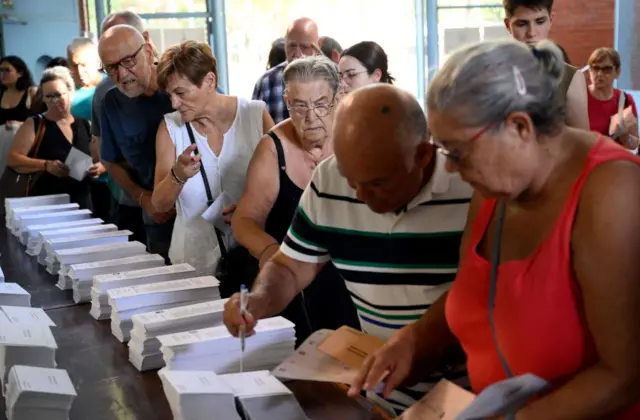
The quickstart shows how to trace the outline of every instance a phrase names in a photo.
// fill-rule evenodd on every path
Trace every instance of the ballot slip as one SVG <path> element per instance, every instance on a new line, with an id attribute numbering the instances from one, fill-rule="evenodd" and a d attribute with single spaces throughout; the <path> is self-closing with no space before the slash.
<path id="1" fill-rule="evenodd" d="M 70 411 L 77 393 L 66 370 L 20 365 L 14 365 L 10 371 L 8 377 L 6 400 L 7 420 L 68 420 Z"/>
<path id="2" fill-rule="evenodd" d="M 17 283 L 10 282 L 4 283 L 0 283 L 0 305 L 7 306 L 16 306 L 29 307 L 31 306 L 30 297 L 30 293 L 29 293 Z"/>
<path id="3" fill-rule="evenodd" d="M 140 371 L 159 369 L 165 365 L 157 336 L 223 325 L 223 318 L 224 306 L 229 299 L 218 299 L 195 304 L 182 305 L 174 308 L 136 314 L 131 317 L 132 328 L 130 333 L 129 350 L 129 361 Z"/>
<path id="4" fill-rule="evenodd" d="M 58 212 L 78 210 L 80 206 L 76 203 L 68 203 L 64 204 L 42 205 L 36 206 L 32 206 L 13 209 L 8 219 L 8 224 L 7 228 L 15 235 L 17 233 L 18 223 L 21 217 L 31 214 L 53 213 Z"/>
<path id="5" fill-rule="evenodd" d="M 15 233 L 23 244 L 27 241 L 26 232 L 29 226 L 39 224 L 47 224 L 72 221 L 76 220 L 91 219 L 91 210 L 82 209 L 80 210 L 76 210 L 66 211 L 29 214 L 20 217 L 17 221 L 18 226 Z"/>
<path id="6" fill-rule="evenodd" d="M 123 258 L 80 264 L 74 264 L 68 267 L 68 270 L 60 270 L 59 275 L 63 275 L 67 277 L 72 281 L 73 297 L 76 303 L 91 302 L 91 291 L 94 276 L 151 268 L 160 267 L 165 266 L 165 259 L 161 256 L 157 254 L 143 254 Z"/>
<path id="7" fill-rule="evenodd" d="M 102 245 L 79 248 L 66 249 L 55 252 L 55 260 L 62 270 L 65 266 L 69 266 L 73 264 L 87 263 L 128 257 L 130 256 L 146 254 L 146 245 L 136 241 L 131 241 L 126 243 Z"/>
<path id="8" fill-rule="evenodd" d="M 111 305 L 110 305 L 107 292 L 112 289 L 177 280 L 196 276 L 196 270 L 190 264 L 180 264 L 113 273 L 94 276 L 91 292 L 91 301 L 92 307 L 90 312 L 94 317 L 98 315 L 100 319 L 108 319 L 111 312 Z"/>
<path id="9" fill-rule="evenodd" d="M 0 328 L 7 323 L 23 325 L 43 325 L 54 328 L 55 324 L 42 308 L 36 308 L 21 306 L 0 306 Z"/>
<path id="10" fill-rule="evenodd" d="M 0 330 L 0 377 L 2 381 L 4 393 L 8 373 L 13 366 L 18 365 L 22 365 L 49 368 L 55 368 L 55 354 L 57 347 L 56 342 L 49 326 L 33 324 L 32 325 L 10 324 L 3 324 Z"/>
<path id="11" fill-rule="evenodd" d="M 50 230 L 39 231 L 37 237 L 32 240 L 28 239 L 26 249 L 26 253 L 29 255 L 35 256 L 44 251 L 44 243 L 48 240 L 78 236 L 106 232 L 113 232 L 118 230 L 118 227 L 114 224 L 88 224 L 90 225 L 70 227 Z M 89 221 L 94 219 L 85 219 Z"/>
<path id="12" fill-rule="evenodd" d="M 233 391 L 222 378 L 210 371 L 176 371 L 161 369 L 158 373 L 162 383 L 164 392 L 175 420 L 199 420 L 208 419 L 241 420 L 236 407 L 235 397 Z"/>
<path id="13" fill-rule="evenodd" d="M 111 317 L 112 323 L 112 331 L 117 338 L 124 342 L 129 341 L 131 331 L 133 324 L 131 319 L 133 315 L 146 312 L 175 307 L 190 303 L 197 303 L 207 300 L 215 300 L 220 298 L 219 282 L 214 276 L 206 276 L 192 278 L 113 289 L 108 292 L 109 303 L 112 309 Z"/>
<path id="14" fill-rule="evenodd" d="M 54 195 L 49 195 L 26 197 L 6 198 L 4 202 L 6 223 L 8 227 L 8 221 L 11 217 L 12 211 L 19 208 L 42 205 L 46 205 L 65 204 L 70 203 L 70 196 L 67 194 L 56 194 Z"/>
<path id="15" fill-rule="evenodd" d="M 1 267 L 0 268 L 0 283 L 3 283 L 5 280 L 5 276 L 3 271 Z"/>
<path id="16" fill-rule="evenodd" d="M 308 419 L 292 392 L 281 382 L 268 371 L 252 371 L 240 373 L 227 374 L 219 376 L 231 389 L 235 395 L 245 420 L 304 420 Z"/>
<path id="17" fill-rule="evenodd" d="M 27 227 L 24 235 L 27 239 L 22 243 L 27 246 L 27 250 L 34 248 L 38 242 L 40 233 L 53 230 L 68 229 L 86 226 L 91 226 L 100 225 L 104 223 L 103 219 L 95 218 L 87 218 L 89 219 L 74 220 L 66 222 L 62 222 L 47 224 L 40 224 Z"/>
<path id="18" fill-rule="evenodd" d="M 270 370 L 277 366 L 294 352 L 295 340 L 295 333 L 294 324 L 282 317 L 274 317 L 260 320 L 255 327 L 253 336 L 246 338 L 245 351 L 241 353 L 239 339 L 230 335 L 225 326 L 220 326 L 173 334 L 163 335 L 156 337 L 161 344 L 161 349 L 166 366 L 173 370 L 211 370 L 218 374 L 239 372 L 241 361 L 245 370 Z"/>

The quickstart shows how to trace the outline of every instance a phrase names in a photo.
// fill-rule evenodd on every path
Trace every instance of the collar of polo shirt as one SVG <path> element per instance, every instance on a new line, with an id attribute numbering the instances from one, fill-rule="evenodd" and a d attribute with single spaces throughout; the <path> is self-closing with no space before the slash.
<path id="1" fill-rule="evenodd" d="M 435 168 L 432 177 L 429 181 L 419 192 L 410 203 L 404 207 L 403 211 L 408 211 L 432 200 L 434 194 L 441 194 L 445 193 L 449 190 L 451 175 L 445 168 L 446 158 L 439 153 L 435 153 L 434 157 L 436 160 Z"/>

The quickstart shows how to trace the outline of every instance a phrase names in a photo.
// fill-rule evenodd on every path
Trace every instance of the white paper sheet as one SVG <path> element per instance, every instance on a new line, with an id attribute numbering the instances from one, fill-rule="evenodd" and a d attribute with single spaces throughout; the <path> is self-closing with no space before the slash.
<path id="1" fill-rule="evenodd" d="M 222 192 L 215 200 L 213 204 L 202 213 L 202 218 L 213 224 L 217 228 L 225 233 L 229 229 L 229 225 L 225 222 L 225 218 L 222 214 L 224 209 L 225 208 L 234 204 L 232 199 L 226 192 Z"/>
<path id="2" fill-rule="evenodd" d="M 69 176 L 75 180 L 82 181 L 86 176 L 89 168 L 93 163 L 92 157 L 76 148 L 72 147 L 64 163 L 69 169 Z"/>

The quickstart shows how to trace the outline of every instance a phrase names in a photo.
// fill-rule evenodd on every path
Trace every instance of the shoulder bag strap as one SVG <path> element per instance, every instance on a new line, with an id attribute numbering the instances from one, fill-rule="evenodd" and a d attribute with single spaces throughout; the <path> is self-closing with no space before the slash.
<path id="1" fill-rule="evenodd" d="M 214 201 L 210 186 L 206 172 L 203 164 L 201 160 L 200 171 L 204 185 L 207 197 L 207 206 L 211 206 Z M 214 226 L 215 231 L 216 235 L 219 245 L 222 257 L 225 258 L 227 257 L 227 251 L 224 242 L 222 233 L 219 229 Z M 190 122 L 185 122 L 186 126 L 190 140 L 191 144 L 196 144 L 192 128 Z M 196 146 L 195 153 L 196 155 L 201 154 L 200 153 Z"/>
<path id="2" fill-rule="evenodd" d="M 33 121 L 37 123 L 37 128 L 35 137 L 33 145 L 31 150 L 29 154 L 33 158 L 37 158 L 42 141 L 44 136 L 45 130 L 45 123 L 43 115 L 38 115 L 37 118 L 35 116 Z"/>

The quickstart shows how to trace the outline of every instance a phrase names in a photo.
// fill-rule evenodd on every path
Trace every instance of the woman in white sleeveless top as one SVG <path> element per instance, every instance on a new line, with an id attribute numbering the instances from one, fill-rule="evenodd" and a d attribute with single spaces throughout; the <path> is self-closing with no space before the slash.
<path id="1" fill-rule="evenodd" d="M 225 217 L 229 218 L 243 191 L 248 164 L 260 139 L 274 124 L 263 102 L 222 95 L 216 91 L 218 79 L 216 61 L 208 44 L 186 41 L 180 45 L 168 49 L 163 55 L 158 65 L 158 86 L 171 96 L 172 104 L 177 111 L 166 115 L 158 130 L 156 142 L 156 161 L 155 184 L 152 199 L 153 206 L 159 211 L 169 210 L 175 205 L 178 212 L 169 253 L 172 264 L 186 262 L 194 266 L 200 275 L 211 275 L 220 256 L 220 252 L 213 223 L 203 218 L 203 214 L 209 207 L 205 178 L 208 183 L 211 199 L 215 200 L 224 192 Z M 224 243 L 227 248 L 233 243 L 230 227 L 223 226 Z M 191 140 L 188 128 L 190 123 L 195 144 Z M 207 176 L 202 177 L 201 166 Z"/>

